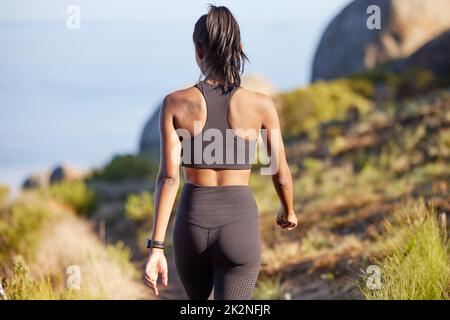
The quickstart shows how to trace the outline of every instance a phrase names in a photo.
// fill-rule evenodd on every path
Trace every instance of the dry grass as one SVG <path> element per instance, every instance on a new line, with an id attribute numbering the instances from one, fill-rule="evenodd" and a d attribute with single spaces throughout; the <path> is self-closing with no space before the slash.
<path id="1" fill-rule="evenodd" d="M 46 226 L 42 237 L 37 248 L 35 261 L 30 267 L 34 274 L 41 276 L 50 275 L 59 286 L 63 286 L 66 276 L 66 268 L 71 265 L 78 265 L 81 270 L 81 285 L 83 289 L 95 296 L 101 296 L 107 299 L 140 299 L 145 298 L 145 288 L 138 282 L 136 271 L 129 262 L 130 258 L 124 249 L 104 245 L 92 231 L 88 223 L 72 215 L 68 215 L 53 224 Z"/>
<path id="2" fill-rule="evenodd" d="M 261 256 L 261 261 L 262 265 L 266 266 L 266 270 L 278 270 L 291 263 L 298 260 L 300 253 L 300 243 L 296 241 L 297 242 L 288 242 L 278 243 L 273 246 L 269 248 L 268 246 L 263 244 Z"/>
<path id="3" fill-rule="evenodd" d="M 5 283 L 5 289 L 8 296 L 12 299 L 89 299 L 95 298 L 108 299 L 143 299 L 147 297 L 144 286 L 138 278 L 139 274 L 131 262 L 129 251 L 124 246 L 119 244 L 115 246 L 103 244 L 90 227 L 89 223 L 65 205 L 41 196 L 39 192 L 26 192 L 14 203 L 7 208 L 0 208 L 2 218 L 0 226 L 5 232 L 1 234 L 0 241 L 8 246 L 1 249 L 0 255 L 5 263 L 2 267 L 0 275 Z M 72 265 L 79 266 L 81 271 L 81 291 L 66 290 L 67 268 Z M 20 260 L 17 256 L 22 256 L 26 259 Z"/>

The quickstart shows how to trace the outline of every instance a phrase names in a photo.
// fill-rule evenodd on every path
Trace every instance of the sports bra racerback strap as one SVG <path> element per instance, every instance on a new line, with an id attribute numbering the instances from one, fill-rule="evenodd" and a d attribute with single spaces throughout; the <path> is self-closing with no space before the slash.
<path id="1" fill-rule="evenodd" d="M 206 103 L 207 113 L 207 117 L 206 122 L 204 126 L 204 130 L 212 128 L 223 130 L 230 129 L 228 122 L 228 112 L 229 102 L 232 96 L 236 92 L 237 88 L 236 85 L 227 92 L 224 92 L 223 89 L 212 84 L 201 81 L 195 85 L 202 93 Z"/>
<path id="2" fill-rule="evenodd" d="M 232 169 L 250 169 L 253 162 L 256 145 L 256 141 L 248 141 L 234 135 L 234 130 L 229 127 L 228 120 L 228 113 L 229 103 L 234 93 L 235 93 L 239 87 L 235 86 L 226 91 L 215 85 L 200 81 L 195 85 L 200 91 L 205 99 L 207 111 L 207 116 L 206 121 L 200 133 L 189 139 L 182 140 L 182 165 L 186 167 L 203 168 Z"/>

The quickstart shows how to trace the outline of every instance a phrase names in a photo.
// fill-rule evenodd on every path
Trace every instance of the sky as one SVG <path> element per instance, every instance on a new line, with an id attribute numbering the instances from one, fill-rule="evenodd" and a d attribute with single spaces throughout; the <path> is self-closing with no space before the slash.
<path id="1" fill-rule="evenodd" d="M 207 9 L 207 1 L 170 0 L 162 1 L 135 0 L 0 0 L 0 182 L 18 186 L 29 173 L 50 168 L 62 162 L 85 168 L 104 164 L 115 154 L 136 152 L 143 126 L 165 94 L 198 81 L 200 73 L 195 63 L 192 36 L 194 23 Z M 312 60 L 321 36 L 328 23 L 350 0 L 243 1 L 213 1 L 213 4 L 228 6 L 239 22 L 245 51 L 251 60 L 245 72 L 262 74 L 280 90 L 288 90 L 309 84 Z M 78 5 L 81 10 L 81 30 L 68 30 L 66 24 L 69 5 Z"/>
<path id="2" fill-rule="evenodd" d="M 350 1 L 346 0 L 289 0 L 267 1 L 244 1 L 240 0 L 216 1 L 171 0 L 161 1 L 133 0 L 13 0 L 1 0 L 0 20 L 15 20 L 28 21 L 32 20 L 47 21 L 65 20 L 65 9 L 70 5 L 78 5 L 82 9 L 86 19 L 95 20 L 117 21 L 121 20 L 139 21 L 158 20 L 165 21 L 169 19 L 175 21 L 196 19 L 200 13 L 204 12 L 208 3 L 227 6 L 231 11 L 237 13 L 240 19 L 260 21 L 262 17 L 268 21 L 278 20 L 307 19 L 313 16 L 327 16 L 330 12 L 334 12 Z"/>
<path id="3" fill-rule="evenodd" d="M 66 28 L 67 8 L 71 5 L 77 5 L 81 10 L 81 34 L 87 34 L 97 26 L 101 25 L 106 26 L 104 36 L 95 35 L 97 43 L 101 43 L 109 40 L 117 35 L 117 42 L 123 37 L 141 37 L 141 42 L 151 38 L 153 42 L 153 50 L 164 50 L 164 61 L 160 61 L 159 66 L 164 65 L 169 72 L 173 60 L 189 56 L 190 64 L 194 69 L 191 36 L 194 23 L 200 15 L 206 12 L 208 2 L 195 0 L 173 0 L 159 1 L 137 0 L 0 0 L 0 21 L 3 25 L 32 26 L 40 27 L 51 26 L 55 32 Z M 241 1 L 232 0 L 228 1 L 213 1 L 212 3 L 229 7 L 240 23 L 243 42 L 251 62 L 248 71 L 263 73 L 280 89 L 288 89 L 307 84 L 310 78 L 312 59 L 322 33 L 331 19 L 347 4 L 350 0 L 313 0 Z M 91 63 L 96 61 L 103 63 L 109 59 L 117 65 L 124 60 L 145 64 L 153 58 L 138 46 L 130 47 L 128 51 L 135 50 L 132 54 L 124 55 L 117 60 L 121 50 L 115 50 L 118 54 L 96 50 L 95 44 L 83 43 L 83 47 L 76 47 L 79 42 L 75 39 L 73 49 L 66 45 L 57 47 L 46 44 L 47 36 L 41 36 L 42 40 L 35 37 L 31 54 L 27 53 L 27 62 L 35 60 L 39 63 L 53 61 L 69 64 L 68 57 L 79 52 L 77 63 L 84 59 Z M 23 55 L 26 50 L 20 48 L 22 40 L 17 37 L 8 40 L 5 44 L 14 50 L 0 52 L 0 59 L 8 58 L 8 53 L 15 56 L 7 64 L 15 64 L 18 52 L 17 47 L 22 51 L 18 53 Z M 172 82 L 175 87 L 192 81 L 190 77 L 180 78 Z M 57 39 L 62 43 L 68 38 L 77 38 L 67 31 L 63 39 Z M 38 56 L 47 47 L 51 48 L 53 52 L 45 52 L 46 56 Z M 167 86 L 161 90 L 174 89 Z M 140 51 L 148 55 L 139 55 Z M 284 65 L 278 62 L 285 60 Z"/>

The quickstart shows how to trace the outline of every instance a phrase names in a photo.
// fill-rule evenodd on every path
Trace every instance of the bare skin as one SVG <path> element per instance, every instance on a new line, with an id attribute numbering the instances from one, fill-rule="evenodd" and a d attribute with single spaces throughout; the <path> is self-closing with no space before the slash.
<path id="1" fill-rule="evenodd" d="M 179 172 L 179 161 L 173 161 L 173 151 L 178 160 L 181 156 L 181 144 L 177 136 L 176 129 L 182 128 L 188 130 L 192 137 L 194 133 L 194 121 L 201 121 L 203 126 L 206 121 L 207 112 L 206 103 L 200 91 L 196 88 L 190 87 L 169 94 L 164 100 L 160 116 L 160 133 L 161 137 L 160 170 L 157 178 L 155 200 L 155 211 L 152 236 L 152 240 L 164 241 L 169 220 L 179 186 L 180 181 Z M 272 181 L 281 203 L 281 208 L 276 217 L 276 223 L 282 228 L 288 230 L 294 229 L 298 223 L 293 206 L 293 187 L 291 174 L 286 159 L 284 145 L 281 137 L 279 119 L 271 97 L 241 88 L 235 92 L 230 101 L 228 112 L 228 123 L 232 129 L 254 129 L 246 132 L 257 132 L 261 129 L 266 129 L 268 133 L 267 150 L 277 150 L 278 171 L 272 175 Z M 207 186 L 248 185 L 251 170 L 234 170 L 184 168 L 185 181 L 193 184 Z M 158 295 L 157 281 L 160 274 L 164 286 L 168 286 L 168 279 L 167 262 L 162 249 L 151 248 L 145 270 L 145 279 L 150 288 Z M 220 77 L 215 77 L 204 72 L 207 82 L 214 83 L 220 81 Z M 201 62 L 201 52 L 197 51 L 196 58 L 201 70 L 203 70 Z M 241 135 L 236 130 L 236 135 L 246 139 L 256 139 L 256 136 Z M 276 133 L 273 138 L 271 133 L 272 130 Z"/>

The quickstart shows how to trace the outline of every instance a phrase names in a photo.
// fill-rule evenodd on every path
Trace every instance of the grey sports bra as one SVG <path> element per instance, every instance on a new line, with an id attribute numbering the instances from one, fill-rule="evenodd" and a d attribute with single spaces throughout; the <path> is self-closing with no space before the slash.
<path id="1" fill-rule="evenodd" d="M 232 169 L 239 170 L 251 168 L 254 158 L 257 140 L 247 140 L 237 136 L 234 131 L 228 124 L 228 112 L 229 100 L 239 87 L 234 87 L 226 93 L 221 88 L 201 80 L 195 85 L 203 95 L 206 102 L 207 112 L 207 118 L 201 132 L 192 137 L 182 137 L 181 143 L 182 149 L 181 163 L 183 167 L 226 169 Z"/>

